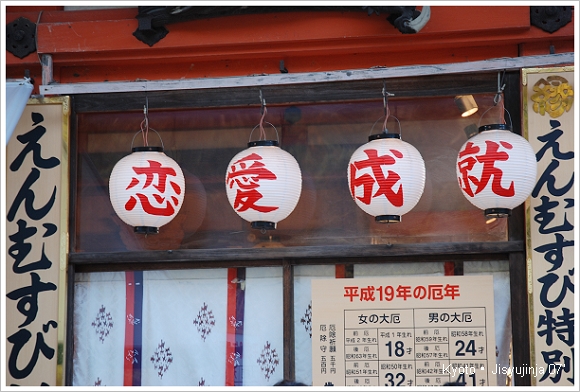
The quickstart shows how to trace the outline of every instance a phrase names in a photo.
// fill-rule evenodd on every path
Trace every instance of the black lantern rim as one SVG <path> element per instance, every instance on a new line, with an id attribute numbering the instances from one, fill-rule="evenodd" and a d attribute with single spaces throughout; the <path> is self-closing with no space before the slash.
<path id="1" fill-rule="evenodd" d="M 401 135 L 398 133 L 390 133 L 382 132 L 384 133 L 374 134 L 369 136 L 368 139 L 369 142 L 375 140 L 388 138 L 388 139 L 392 138 L 401 139 Z"/>
<path id="2" fill-rule="evenodd" d="M 252 141 L 248 143 L 248 147 L 265 146 L 274 146 L 278 147 L 279 146 L 279 142 L 275 140 L 260 140 L 256 141 Z"/>
<path id="3" fill-rule="evenodd" d="M 401 220 L 401 216 L 399 215 L 380 215 L 375 217 L 375 221 L 379 223 L 399 223 Z"/>
<path id="4" fill-rule="evenodd" d="M 503 130 L 512 131 L 512 126 L 505 124 L 489 124 L 481 126 L 478 128 L 478 132 L 482 132 L 490 130 Z"/>
<path id="5" fill-rule="evenodd" d="M 139 146 L 141 147 L 134 147 L 132 148 L 132 152 L 163 152 L 163 147 L 143 146 Z"/>
<path id="6" fill-rule="evenodd" d="M 135 226 L 134 228 L 134 232 L 138 234 L 146 234 L 144 235 L 151 234 L 157 234 L 159 233 L 159 229 L 158 227 L 144 226 Z"/>
<path id="7" fill-rule="evenodd" d="M 266 230 L 272 230 L 276 229 L 276 223 L 272 222 L 264 221 L 253 221 L 255 222 L 251 222 L 251 226 L 253 229 Z"/>
<path id="8" fill-rule="evenodd" d="M 484 210 L 484 215 L 489 218 L 503 218 L 510 217 L 511 215 L 511 209 L 505 208 L 490 208 Z"/>

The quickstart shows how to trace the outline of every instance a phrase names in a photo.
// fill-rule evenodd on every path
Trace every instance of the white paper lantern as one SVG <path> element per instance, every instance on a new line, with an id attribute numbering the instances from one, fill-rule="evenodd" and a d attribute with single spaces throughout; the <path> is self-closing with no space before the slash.
<path id="1" fill-rule="evenodd" d="M 474 205 L 483 210 L 485 215 L 489 217 L 506 217 L 511 215 L 511 210 L 524 202 L 532 192 L 536 182 L 537 164 L 535 154 L 528 141 L 521 136 L 511 132 L 511 126 L 504 124 L 491 124 L 479 127 L 479 134 L 467 140 L 461 148 L 458 155 L 456 170 L 459 185 L 464 196 Z"/>
<path id="2" fill-rule="evenodd" d="M 422 157 L 418 150 L 410 144 L 401 140 L 399 134 L 391 133 L 382 133 L 369 136 L 369 142 L 358 148 L 351 157 L 348 170 L 348 182 L 351 195 L 356 204 L 364 211 L 375 218 L 376 222 L 388 223 L 401 221 L 401 216 L 410 211 L 419 201 L 423 192 L 425 183 L 425 165 Z"/>
<path id="3" fill-rule="evenodd" d="M 170 222 L 178 213 L 183 203 L 185 191 L 185 182 L 183 172 L 176 162 L 164 154 L 162 147 L 147 147 L 134 147 L 131 154 L 121 159 L 115 166 L 112 171 L 109 182 L 110 200 L 117 215 L 127 224 L 133 226 L 136 233 L 148 234 L 157 233 L 160 227 Z"/>
<path id="4" fill-rule="evenodd" d="M 270 140 L 261 140 L 248 143 L 248 148 L 235 155 L 228 165 L 225 181 L 228 200 L 237 214 L 245 220 L 251 222 L 251 227 L 257 229 L 275 229 L 278 222 L 288 217 L 297 205 L 302 190 L 302 180 L 300 167 L 292 155 L 278 147 L 278 142 Z"/>

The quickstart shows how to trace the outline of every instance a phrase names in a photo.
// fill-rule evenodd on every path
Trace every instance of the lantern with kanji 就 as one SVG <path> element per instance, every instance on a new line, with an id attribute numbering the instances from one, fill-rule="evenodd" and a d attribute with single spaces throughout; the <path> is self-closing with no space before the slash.
<path id="1" fill-rule="evenodd" d="M 183 203 L 185 191 L 185 182 L 183 172 L 177 163 L 163 153 L 163 147 L 132 147 L 132 153 L 118 161 L 112 171 L 109 182 L 110 199 L 116 213 L 124 222 L 133 227 L 136 233 L 149 234 L 158 233 L 160 227 L 170 222 L 178 213 Z"/>
<path id="2" fill-rule="evenodd" d="M 535 154 L 528 141 L 521 136 L 511 132 L 511 126 L 504 124 L 492 124 L 479 127 L 479 133 L 463 144 L 458 155 L 456 169 L 459 186 L 464 196 L 474 205 L 484 211 L 486 217 L 507 217 L 511 215 L 511 210 L 524 202 L 532 192 L 536 182 L 537 166 Z"/>
<path id="3" fill-rule="evenodd" d="M 251 222 L 251 228 L 265 230 L 276 229 L 277 223 L 289 216 L 296 206 L 300 197 L 302 185 L 302 180 L 300 167 L 293 156 L 280 148 L 278 142 L 273 140 L 261 140 L 248 142 L 248 148 L 235 155 L 229 163 L 225 179 L 227 196 L 230 203 L 237 214 L 245 220 Z"/>
<path id="4" fill-rule="evenodd" d="M 400 139 L 400 134 L 385 132 L 369 136 L 369 142 L 359 147 L 351 157 L 348 168 L 348 182 L 351 195 L 356 204 L 368 214 L 375 217 L 375 221 L 382 223 L 400 222 L 403 215 L 415 207 L 422 195 L 425 183 L 425 166 L 422 156 L 414 146 Z"/>

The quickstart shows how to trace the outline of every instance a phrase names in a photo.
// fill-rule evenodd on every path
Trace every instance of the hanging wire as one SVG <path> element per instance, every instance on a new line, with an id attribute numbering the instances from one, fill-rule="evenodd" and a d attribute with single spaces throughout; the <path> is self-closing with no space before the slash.
<path id="1" fill-rule="evenodd" d="M 496 95 L 494 97 L 493 102 L 494 100 L 494 105 L 488 108 L 481 116 L 478 122 L 477 128 L 479 128 L 481 121 L 486 114 L 488 112 L 499 104 L 499 112 L 498 117 L 500 121 L 505 121 L 505 119 L 502 120 L 502 114 L 507 113 L 510 123 L 510 127 L 513 127 L 511 116 L 509 112 L 505 107 L 502 97 L 503 91 L 505 88 L 504 78 L 505 76 L 505 70 L 501 71 L 503 72 L 498 72 L 498 83 Z"/>
<path id="2" fill-rule="evenodd" d="M 504 103 L 502 98 L 502 94 L 505 87 L 504 79 L 505 75 L 505 69 L 500 76 L 500 74 L 498 71 L 498 87 L 496 95 L 494 97 L 494 106 L 498 106 L 498 102 L 500 104 L 499 108 L 500 118 L 501 120 L 501 116 L 504 112 Z"/>
<path id="3" fill-rule="evenodd" d="M 146 103 L 144 106 L 144 119 L 141 123 L 141 130 L 143 138 L 144 146 L 148 146 L 148 134 L 149 130 L 148 109 L 148 98 L 146 95 Z M 144 128 L 145 125 L 145 130 Z"/>
<path id="4" fill-rule="evenodd" d="M 262 95 L 262 91 L 260 88 L 260 92 L 259 96 L 261 105 L 261 111 L 260 109 L 261 116 L 260 123 L 259 121 L 260 135 L 260 140 L 266 140 L 266 136 L 265 131 L 263 127 L 263 122 L 267 112 L 266 102 Z"/>
<path id="5" fill-rule="evenodd" d="M 384 117 L 382 133 L 388 134 L 387 123 L 390 116 L 390 109 L 388 105 L 388 96 L 394 96 L 395 94 L 390 93 L 386 91 L 386 84 L 384 79 L 383 81 L 383 86 L 382 93 L 383 97 L 384 115 L 375 121 L 371 128 L 370 133 L 371 135 L 377 123 Z M 403 135 L 402 134 L 400 121 L 397 117 L 393 116 L 393 117 L 397 122 L 399 126 L 399 136 Z"/>
<path id="6" fill-rule="evenodd" d="M 148 141 L 148 136 L 149 130 L 153 131 L 159 138 L 161 145 L 161 149 L 164 150 L 164 144 L 162 139 L 159 133 L 153 128 L 149 126 L 148 111 L 149 107 L 148 102 L 148 98 L 146 95 L 146 103 L 143 110 L 144 115 L 144 119 L 142 121 L 140 125 L 140 131 L 137 131 L 133 137 L 131 144 L 131 148 L 133 148 L 134 140 L 140 132 L 142 135 L 144 146 L 147 147 L 149 146 Z"/>
<path id="7" fill-rule="evenodd" d="M 394 94 L 388 93 L 386 90 L 386 83 L 383 79 L 383 87 L 382 91 L 384 108 L 384 117 L 385 117 L 383 125 L 383 132 L 387 132 L 387 121 L 389 117 L 390 113 L 390 110 L 388 106 L 388 97 L 390 96 L 394 96 Z"/>
<path id="8" fill-rule="evenodd" d="M 502 99 L 502 94 L 505 87 L 504 79 L 505 75 L 505 69 L 500 76 L 500 74 L 498 71 L 498 89 L 496 94 L 494 98 L 494 106 L 496 106 Z"/>

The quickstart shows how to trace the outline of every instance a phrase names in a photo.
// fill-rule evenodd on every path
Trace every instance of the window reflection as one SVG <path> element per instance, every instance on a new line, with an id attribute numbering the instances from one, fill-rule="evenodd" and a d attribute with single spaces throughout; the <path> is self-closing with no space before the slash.
<path id="1" fill-rule="evenodd" d="M 426 180 L 424 193 L 416 207 L 402 217 L 402 223 L 381 224 L 358 208 L 350 196 L 347 180 L 347 166 L 352 153 L 367 141 L 374 123 L 383 115 L 382 99 L 377 101 L 269 106 L 266 120 L 278 129 L 280 146 L 295 157 L 301 168 L 303 180 L 301 197 L 294 211 L 272 231 L 255 230 L 235 213 L 228 202 L 225 190 L 225 175 L 229 161 L 236 154 L 247 147 L 251 130 L 259 123 L 260 107 L 243 107 L 149 112 L 150 127 L 156 129 L 163 141 L 164 152 L 180 165 L 186 177 L 186 190 L 183 208 L 172 222 L 160 228 L 158 235 L 137 235 L 115 215 L 108 198 L 108 179 L 115 163 L 131 151 L 132 140 L 142 119 L 142 113 L 83 113 L 78 116 L 78 166 L 76 251 L 97 252 L 148 250 L 237 248 L 327 245 L 438 242 L 507 241 L 507 224 L 504 218 L 487 224 L 483 212 L 471 205 L 462 195 L 457 183 L 455 168 L 458 151 L 479 120 L 478 115 L 461 119 L 452 97 L 391 99 L 389 105 L 391 115 L 399 120 L 402 139 L 416 147 L 421 153 L 426 165 Z M 475 95 L 482 112 L 493 104 L 493 95 Z M 386 125 L 391 132 L 399 132 L 399 126 L 393 119 Z M 156 135 L 149 134 L 149 145 L 157 145 Z M 275 132 L 267 128 L 268 138 L 276 138 Z M 371 133 L 379 133 L 381 124 L 377 123 Z M 253 132 L 253 141 L 259 133 Z"/>

